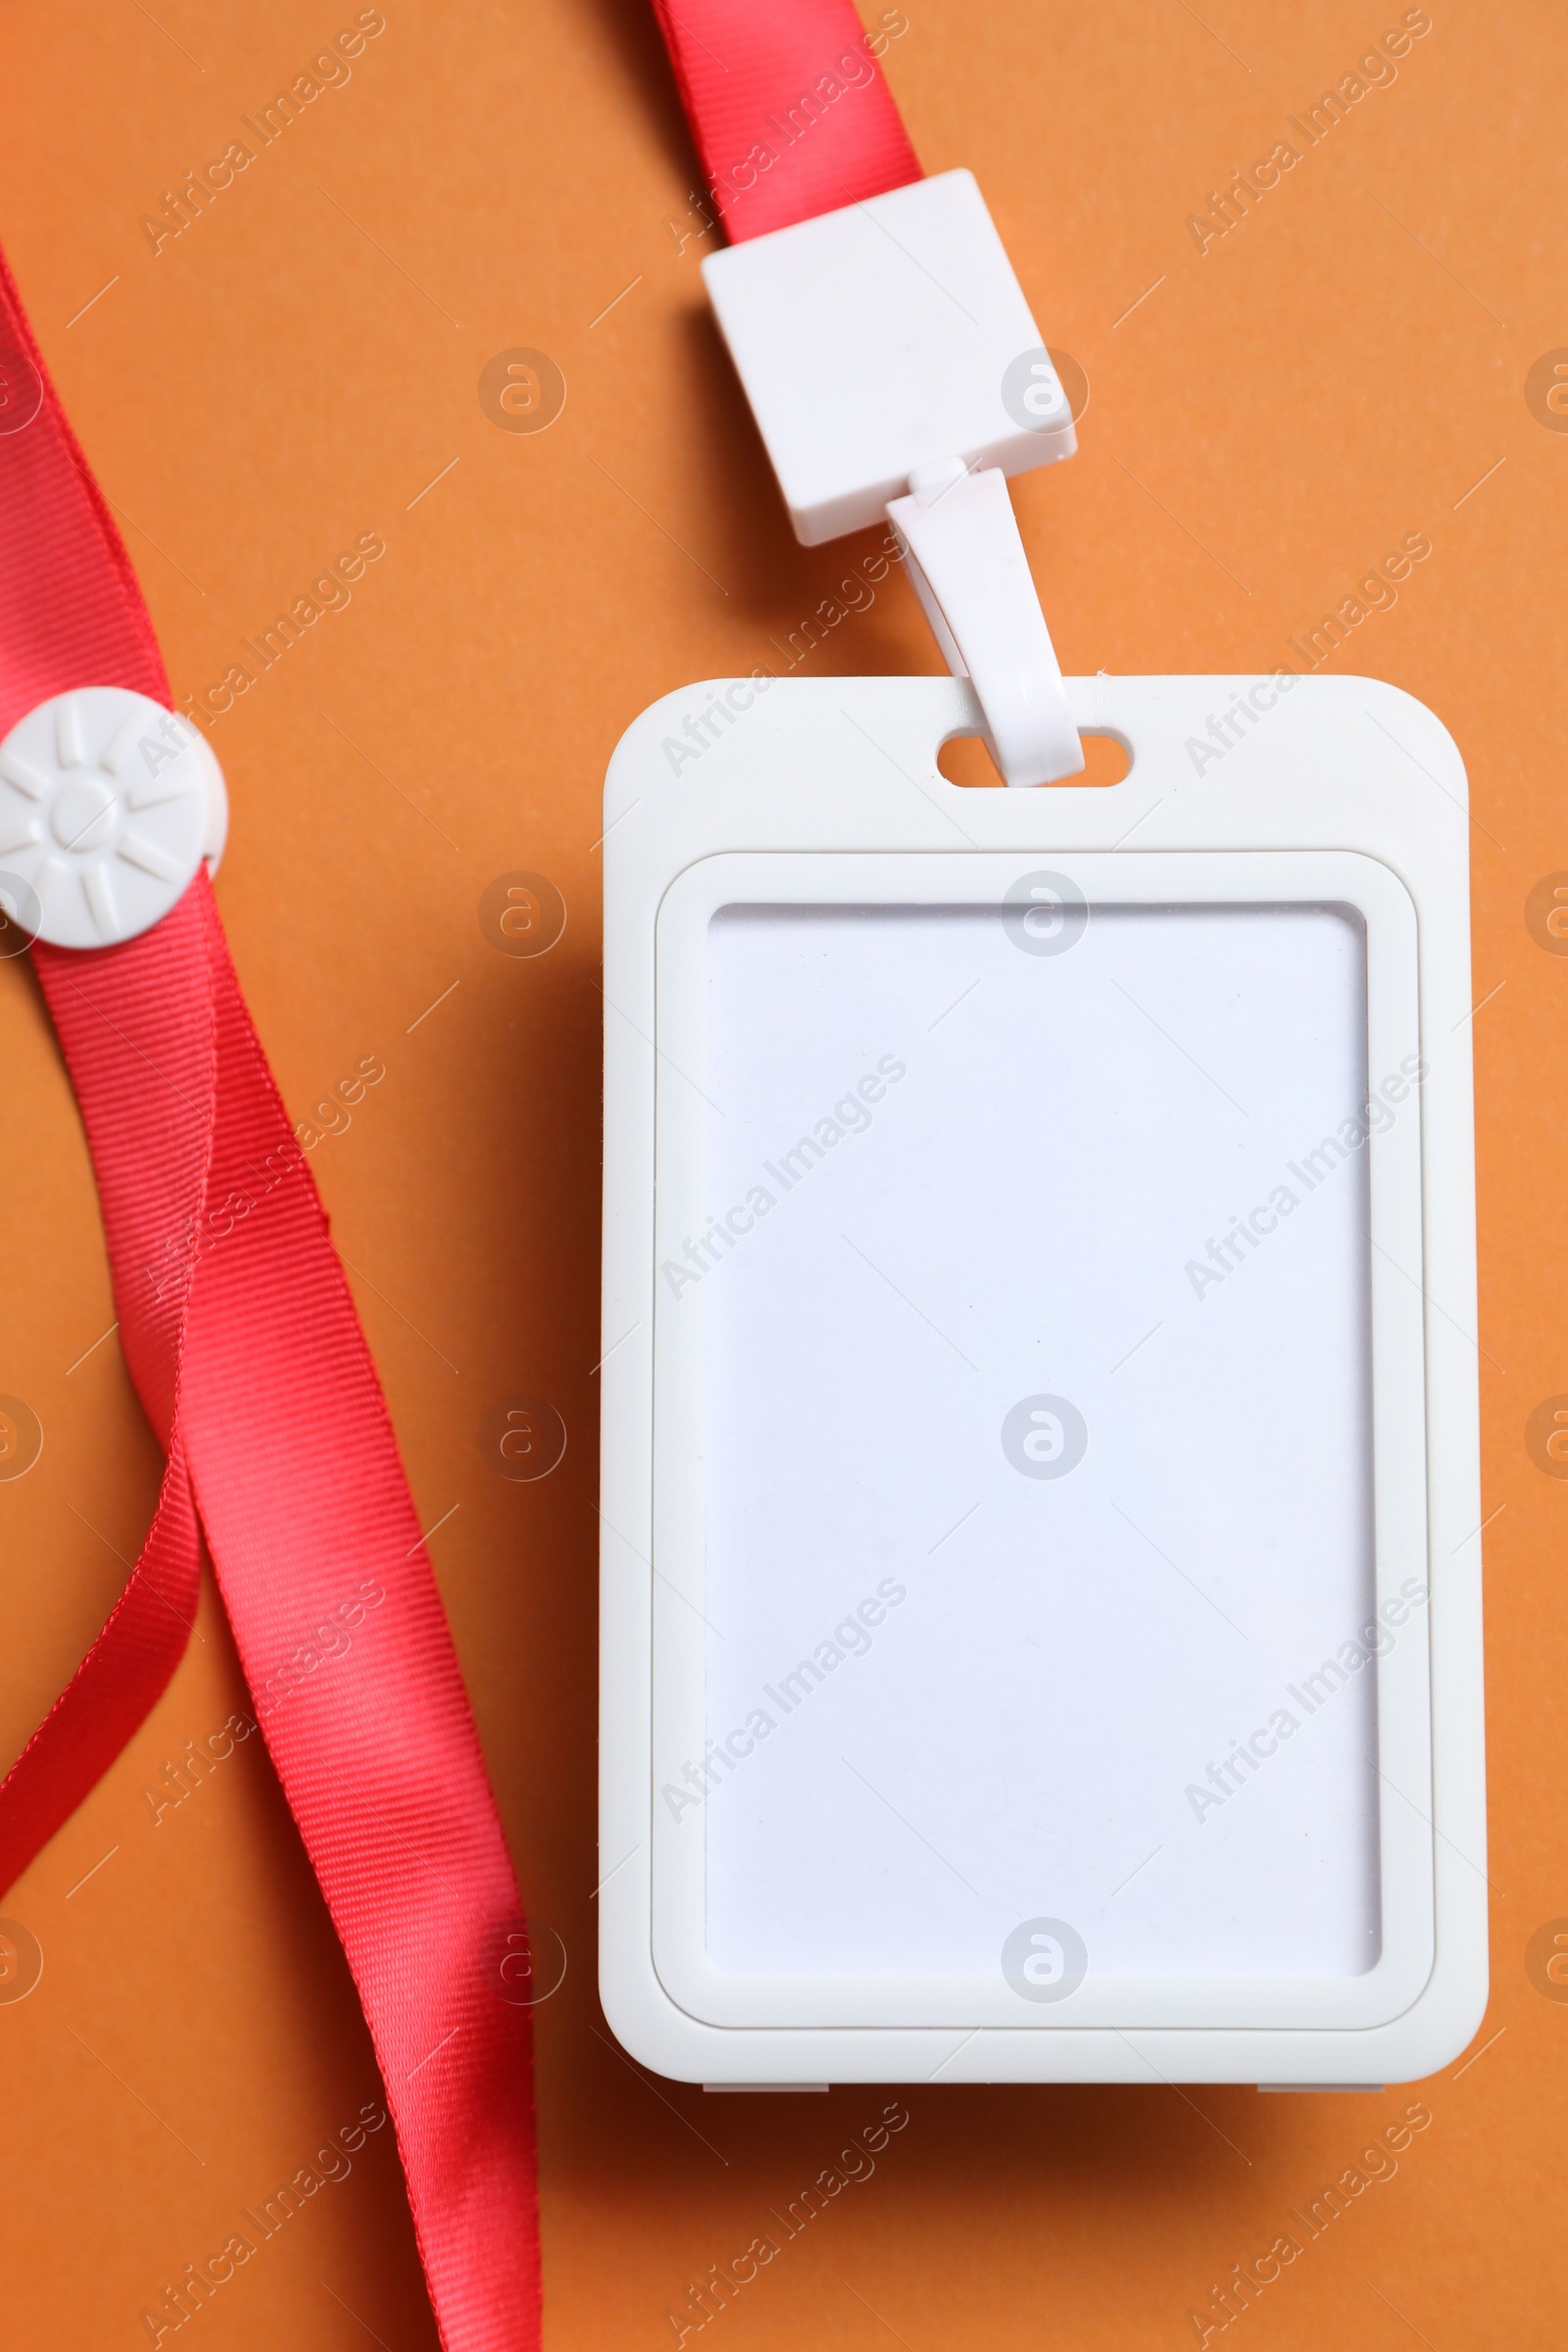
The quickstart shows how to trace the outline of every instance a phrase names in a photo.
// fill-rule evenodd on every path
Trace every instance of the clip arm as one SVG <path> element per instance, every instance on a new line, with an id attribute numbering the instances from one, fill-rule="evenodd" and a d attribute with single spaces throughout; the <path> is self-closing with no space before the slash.
<path id="1" fill-rule="evenodd" d="M 1082 771 L 1085 761 L 1050 633 L 1035 590 L 1004 477 L 995 466 L 969 471 L 956 456 L 921 466 L 911 475 L 909 493 L 889 502 L 886 512 L 905 553 L 909 577 L 953 672 L 970 679 L 984 713 L 988 746 L 1007 786 L 1026 787 L 1055 782 Z"/>

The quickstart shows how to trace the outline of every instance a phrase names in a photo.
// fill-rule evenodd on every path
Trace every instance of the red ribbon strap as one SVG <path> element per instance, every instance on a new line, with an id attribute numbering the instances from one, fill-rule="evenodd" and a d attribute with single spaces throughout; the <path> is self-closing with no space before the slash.
<path id="1" fill-rule="evenodd" d="M 102 1635 L 0 1788 L 0 1892 L 69 1816 L 150 1710 L 182 1655 L 195 1608 L 205 1536 L 267 1743 L 352 1968 L 386 2086 L 431 2297 L 446 2352 L 527 2352 L 541 2341 L 529 2012 L 509 2000 L 504 1963 L 526 1949 L 520 1904 L 459 1669 L 382 1396 L 314 1186 L 239 993 L 205 867 L 170 915 L 124 945 L 81 953 L 36 945 L 32 954 L 74 1085 L 95 1167 L 125 1359 L 169 1458 L 157 1513 L 139 1561 Z M 0 736 L 39 701 L 86 684 L 126 686 L 170 704 L 168 682 L 126 555 L 44 371 L 9 272 L 0 261 Z"/>
<path id="2" fill-rule="evenodd" d="M 923 175 L 852 0 L 653 0 L 710 189 L 732 242 L 742 241 L 915 181 Z"/>

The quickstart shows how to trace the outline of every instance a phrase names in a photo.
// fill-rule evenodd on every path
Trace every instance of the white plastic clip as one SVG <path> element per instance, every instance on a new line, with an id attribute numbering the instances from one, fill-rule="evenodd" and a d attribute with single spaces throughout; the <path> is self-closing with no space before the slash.
<path id="1" fill-rule="evenodd" d="M 956 170 L 791 225 L 707 258 L 703 274 L 802 543 L 814 546 L 889 515 L 908 558 L 911 580 L 953 669 L 972 682 L 999 767 L 1009 785 L 1039 785 L 1081 771 L 1083 757 L 1003 477 L 1073 455 L 1077 443 L 1069 404 L 972 174 Z"/>
<path id="2" fill-rule="evenodd" d="M 1034 586 L 1004 478 L 995 467 L 970 472 L 958 457 L 916 468 L 907 495 L 891 501 L 886 511 L 904 548 L 910 579 L 952 671 L 971 681 L 984 713 L 989 747 L 1007 786 L 1038 786 L 1081 772 L 1085 758 L 1062 684 L 1061 672 Z"/>

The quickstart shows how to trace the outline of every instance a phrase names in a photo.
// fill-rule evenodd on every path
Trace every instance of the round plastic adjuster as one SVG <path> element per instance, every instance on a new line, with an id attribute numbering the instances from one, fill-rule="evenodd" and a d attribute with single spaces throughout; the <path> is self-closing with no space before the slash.
<path id="1" fill-rule="evenodd" d="M 215 870 L 226 837 L 227 804 L 221 770 L 210 747 L 194 726 L 147 696 L 120 687 L 86 686 L 43 702 L 20 720 L 0 745 L 0 898 L 12 922 L 51 945 L 86 950 L 123 942 L 152 927 L 178 902 L 204 859 Z"/>

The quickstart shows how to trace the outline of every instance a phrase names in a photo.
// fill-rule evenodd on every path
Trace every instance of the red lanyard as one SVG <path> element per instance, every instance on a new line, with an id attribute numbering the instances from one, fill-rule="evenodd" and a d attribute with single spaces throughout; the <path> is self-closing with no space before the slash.
<path id="1" fill-rule="evenodd" d="M 527 1950 L 521 1906 L 439 1598 L 378 1385 L 311 1178 L 244 1006 L 205 866 L 165 918 L 122 944 L 82 951 L 34 943 L 33 956 L 75 1091 L 94 1162 L 125 1360 L 169 1458 L 156 1515 L 135 1569 L 104 1630 L 0 1788 L 0 1892 L 24 1869 L 117 1757 L 169 1682 L 188 1641 L 206 1543 L 261 1727 L 352 1968 L 386 2084 L 432 2303 L 446 2352 L 526 2352 L 541 2341 L 529 2012 L 514 1996 Z M 656 1 L 713 192 L 732 236 L 745 237 L 907 183 L 920 172 L 849 0 L 797 0 L 788 8 L 723 0 Z M 0 261 L 0 358 L 16 397 L 0 437 L 0 737 L 39 703 L 88 685 L 127 688 L 170 707 L 168 680 L 127 555 L 47 375 L 10 274 Z"/>
<path id="2" fill-rule="evenodd" d="M 74 1810 L 147 1714 L 184 1653 L 206 1540 L 260 1724 L 353 1971 L 386 2086 L 431 2297 L 447 2352 L 514 2352 L 537 2343 L 539 2293 L 529 2017 L 502 1971 L 523 1939 L 520 1903 L 453 1648 L 378 1385 L 316 1193 L 240 996 L 205 868 L 163 921 L 121 945 L 81 952 L 35 943 L 32 955 L 74 1086 L 96 1171 L 125 1361 L 169 1458 L 155 1520 L 131 1578 L 101 1635 L 0 1789 L 0 1886 L 10 1883 Z M 40 401 L 28 423 L 0 435 L 0 733 L 40 701 L 87 684 L 126 687 L 170 705 L 168 682 L 128 561 L 42 367 L 9 273 L 0 267 L 0 341 Z"/>
<path id="3" fill-rule="evenodd" d="M 711 195 L 731 242 L 740 242 L 907 184 L 923 174 L 851 0 L 653 0 Z"/>

